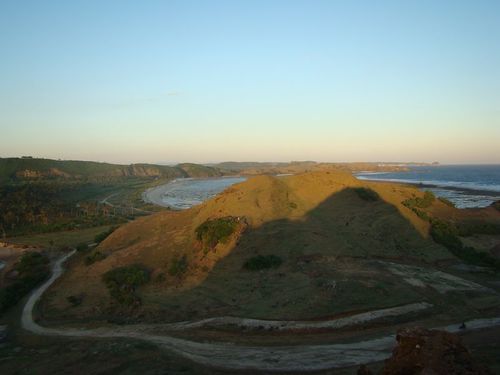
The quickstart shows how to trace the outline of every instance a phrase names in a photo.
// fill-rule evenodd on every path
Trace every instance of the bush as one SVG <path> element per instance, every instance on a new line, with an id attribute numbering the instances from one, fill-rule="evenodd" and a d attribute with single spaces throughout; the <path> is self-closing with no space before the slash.
<path id="1" fill-rule="evenodd" d="M 119 267 L 106 272 L 103 276 L 103 280 L 109 291 L 111 296 L 121 304 L 129 306 L 138 305 L 142 302 L 139 297 L 135 295 L 135 291 L 138 286 L 146 284 L 149 280 L 149 271 L 139 265 L 134 265 L 130 266 Z"/>
<path id="2" fill-rule="evenodd" d="M 434 241 L 444 246 L 453 254 L 465 262 L 474 265 L 492 267 L 496 269 L 500 269 L 500 261 L 489 254 L 484 252 L 479 252 L 471 247 L 465 247 L 458 236 L 459 232 L 456 227 L 448 223 L 433 218 L 431 228 L 431 235 Z"/>
<path id="3" fill-rule="evenodd" d="M 426 191 L 424 194 L 423 198 L 418 197 L 407 199 L 401 203 L 403 204 L 403 205 L 411 209 L 414 208 L 426 208 L 430 207 L 435 200 L 436 199 L 434 194 L 430 191 Z"/>
<path id="4" fill-rule="evenodd" d="M 492 205 L 496 210 L 500 211 L 500 200 L 497 201 L 492 204 Z"/>
<path id="5" fill-rule="evenodd" d="M 412 208 L 412 211 L 420 218 L 426 221 L 430 221 L 431 220 L 428 214 L 425 212 L 416 208 Z"/>
<path id="6" fill-rule="evenodd" d="M 201 242 L 205 250 L 210 250 L 215 248 L 219 243 L 223 243 L 227 242 L 230 237 L 236 229 L 238 224 L 238 220 L 233 217 L 225 217 L 223 218 L 208 220 L 196 228 L 196 234 L 197 240 Z"/>
<path id="7" fill-rule="evenodd" d="M 500 234 L 500 225 L 492 223 L 478 223 L 470 222 L 468 223 L 463 223 L 459 225 L 459 232 L 460 236 L 471 236 L 477 234 L 481 234 L 496 235 Z"/>
<path id="8" fill-rule="evenodd" d="M 188 262 L 187 257 L 188 256 L 184 255 L 182 257 L 178 258 L 174 258 L 174 259 L 171 264 L 168 271 L 169 275 L 174 276 L 180 276 L 186 272 L 188 267 Z"/>
<path id="9" fill-rule="evenodd" d="M 106 258 L 106 255 L 102 253 L 99 251 L 95 251 L 86 257 L 85 258 L 85 265 L 89 266 L 90 265 L 98 261 L 100 261 Z"/>
<path id="10" fill-rule="evenodd" d="M 376 192 L 372 190 L 367 188 L 359 187 L 360 188 L 355 188 L 353 189 L 357 194 L 360 198 L 366 201 L 375 201 L 379 200 L 379 196 Z"/>
<path id="11" fill-rule="evenodd" d="M 244 264 L 243 268 L 251 271 L 264 270 L 264 269 L 277 268 L 282 264 L 282 260 L 279 256 L 273 255 L 259 255 L 248 259 Z"/>
<path id="12" fill-rule="evenodd" d="M 68 296 L 67 299 L 68 303 L 69 303 L 74 307 L 81 305 L 81 304 L 83 300 L 83 296 L 78 296 L 70 295 L 72 296 Z"/>
<path id="13" fill-rule="evenodd" d="M 448 199 L 443 197 L 440 197 L 437 199 L 446 205 L 450 207 L 455 207 L 454 203 L 449 200 Z"/>
<path id="14" fill-rule="evenodd" d="M 116 226 L 112 226 L 114 227 L 110 227 L 107 231 L 105 231 L 96 235 L 94 239 L 95 243 L 99 244 L 101 242 L 107 238 L 110 234 L 114 232 L 117 228 Z"/>
<path id="15" fill-rule="evenodd" d="M 16 281 L 0 290 L 0 314 L 1 314 L 14 305 L 34 288 L 48 277 L 50 273 L 49 264 L 49 259 L 43 254 L 35 252 L 25 252 L 13 268 L 19 273 Z"/>
<path id="16" fill-rule="evenodd" d="M 88 248 L 89 248 L 87 243 L 80 243 L 76 246 L 76 250 L 80 252 L 82 252 L 88 250 Z"/>

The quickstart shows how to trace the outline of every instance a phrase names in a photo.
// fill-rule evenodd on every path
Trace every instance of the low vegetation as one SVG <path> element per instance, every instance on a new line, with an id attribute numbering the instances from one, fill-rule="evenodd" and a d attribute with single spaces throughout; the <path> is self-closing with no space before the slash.
<path id="1" fill-rule="evenodd" d="M 84 252 L 88 250 L 89 248 L 88 244 L 86 243 L 80 243 L 75 246 L 77 247 L 75 247 L 78 252 Z"/>
<path id="2" fill-rule="evenodd" d="M 93 252 L 85 257 L 85 263 L 87 266 L 91 265 L 96 262 L 100 261 L 106 258 L 106 255 L 101 252 L 97 250 L 96 250 Z"/>
<path id="3" fill-rule="evenodd" d="M 500 211 L 500 200 L 495 202 L 491 205 L 497 210 Z"/>
<path id="4" fill-rule="evenodd" d="M 423 197 L 416 197 L 407 199 L 402 202 L 403 205 L 411 209 L 416 208 L 426 208 L 430 207 L 435 200 L 435 196 L 432 192 L 428 191 L 426 191 Z"/>
<path id="5" fill-rule="evenodd" d="M 455 207 L 454 203 L 449 200 L 448 199 L 443 197 L 439 197 L 438 200 L 446 205 L 450 207 Z"/>
<path id="6" fill-rule="evenodd" d="M 141 300 L 135 293 L 136 288 L 147 283 L 150 279 L 150 275 L 148 270 L 141 266 L 136 264 L 136 265 L 127 266 L 115 268 L 109 271 L 103 275 L 103 280 L 107 287 L 112 297 L 122 305 L 131 306 L 136 306 L 141 304 Z"/>
<path id="7" fill-rule="evenodd" d="M 117 229 L 117 226 L 112 226 L 107 230 L 96 235 L 94 239 L 95 243 L 99 244 L 99 243 L 103 241 L 112 233 Z"/>
<path id="8" fill-rule="evenodd" d="M 197 240 L 201 242 L 205 251 L 208 251 L 215 248 L 220 243 L 226 243 L 232 234 L 236 231 L 238 224 L 237 218 L 233 217 L 224 217 L 205 221 L 205 222 L 196 228 L 196 234 Z"/>
<path id="9" fill-rule="evenodd" d="M 353 189 L 359 197 L 363 200 L 371 202 L 379 200 L 379 197 L 377 193 L 371 189 L 366 188 L 362 187 L 358 187 Z"/>
<path id="10" fill-rule="evenodd" d="M 182 257 L 178 257 L 173 259 L 171 263 L 168 271 L 169 275 L 174 276 L 180 277 L 181 276 L 187 271 L 188 267 L 188 262 L 187 257 L 188 256 L 184 255 Z"/>
<path id="11" fill-rule="evenodd" d="M 479 234 L 496 235 L 500 235 L 500 225 L 486 222 L 470 222 L 468 223 L 463 223 L 458 226 L 458 231 L 460 236 L 464 236 L 465 237 L 474 235 Z"/>
<path id="12" fill-rule="evenodd" d="M 431 229 L 430 233 L 434 241 L 444 246 L 453 254 L 465 262 L 474 265 L 491 267 L 500 270 L 500 261 L 489 254 L 485 252 L 480 252 L 471 247 L 465 246 L 464 245 L 458 236 L 460 231 L 454 225 L 437 219 L 432 219 L 431 224 Z"/>
<path id="13" fill-rule="evenodd" d="M 0 314 L 4 313 L 6 310 L 14 305 L 34 288 L 48 277 L 50 273 L 48 257 L 38 252 L 26 252 L 21 257 L 19 261 L 15 264 L 14 269 L 17 273 L 15 281 L 9 285 L 0 290 Z"/>
<path id="14" fill-rule="evenodd" d="M 259 255 L 248 259 L 243 266 L 244 269 L 252 271 L 256 271 L 268 269 L 277 268 L 281 265 L 283 261 L 279 256 L 273 255 Z"/>

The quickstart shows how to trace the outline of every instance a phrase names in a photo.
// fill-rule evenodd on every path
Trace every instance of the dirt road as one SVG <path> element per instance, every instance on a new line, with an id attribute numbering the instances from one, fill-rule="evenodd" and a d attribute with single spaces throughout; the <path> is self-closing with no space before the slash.
<path id="1" fill-rule="evenodd" d="M 131 338 L 147 341 L 168 349 L 184 357 L 204 365 L 233 370 L 292 371 L 310 371 L 346 367 L 383 360 L 390 356 L 395 340 L 393 335 L 378 338 L 349 344 L 312 345 L 261 346 L 246 346 L 229 343 L 204 343 L 181 339 L 169 336 L 161 336 L 147 333 L 147 326 L 122 326 L 114 328 L 84 329 L 49 328 L 38 325 L 33 319 L 33 307 L 42 295 L 63 272 L 63 263 L 76 252 L 72 251 L 54 264 L 52 277 L 32 293 L 23 309 L 22 318 L 22 327 L 27 330 L 40 335 L 105 338 Z M 466 323 L 469 330 L 488 327 L 500 324 L 500 318 L 474 320 Z M 452 331 L 459 331 L 459 324 L 440 328 Z"/>

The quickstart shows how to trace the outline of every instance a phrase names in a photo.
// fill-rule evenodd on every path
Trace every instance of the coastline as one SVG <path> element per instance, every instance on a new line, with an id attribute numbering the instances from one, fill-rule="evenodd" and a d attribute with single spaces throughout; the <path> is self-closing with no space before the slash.
<path id="1" fill-rule="evenodd" d="M 149 188 L 142 193 L 142 199 L 144 202 L 152 204 L 171 209 L 170 205 L 166 204 L 162 199 L 163 195 L 167 190 L 170 184 L 174 183 L 180 179 L 175 179 L 169 181 L 164 184 L 150 188 Z"/>
<path id="2" fill-rule="evenodd" d="M 229 176 L 210 177 L 194 178 L 179 178 L 169 181 L 164 184 L 150 188 L 146 190 L 142 193 L 142 198 L 144 202 L 156 205 L 173 210 L 182 210 L 186 208 L 176 206 L 168 203 L 163 200 L 163 198 L 168 191 L 170 191 L 175 184 L 179 182 L 194 181 L 202 181 L 219 180 L 235 178 L 245 178 L 244 176 L 238 175 L 233 175 Z"/>
<path id="3" fill-rule="evenodd" d="M 500 192 L 496 192 L 491 190 L 485 190 L 468 188 L 464 187 L 448 186 L 444 186 L 432 184 L 420 183 L 404 181 L 392 180 L 372 179 L 364 178 L 360 179 L 359 177 L 355 176 L 357 178 L 363 181 L 377 182 L 389 184 L 399 184 L 412 186 L 418 188 L 427 188 L 449 190 L 463 193 L 467 195 L 480 195 L 492 197 L 496 197 L 500 196 Z"/>

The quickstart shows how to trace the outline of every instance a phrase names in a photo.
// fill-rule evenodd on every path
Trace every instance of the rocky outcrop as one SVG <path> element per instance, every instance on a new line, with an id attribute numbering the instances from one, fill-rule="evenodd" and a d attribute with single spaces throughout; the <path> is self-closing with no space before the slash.
<path id="1" fill-rule="evenodd" d="M 407 375 L 428 374 L 459 374 L 476 375 L 491 374 L 490 371 L 474 362 L 469 351 L 462 343 L 458 335 L 438 330 L 431 330 L 420 328 L 406 328 L 399 331 L 396 338 L 398 343 L 396 347 L 393 351 L 392 357 L 386 360 L 384 367 L 380 373 L 382 375 L 398 375 L 403 374 Z"/>

